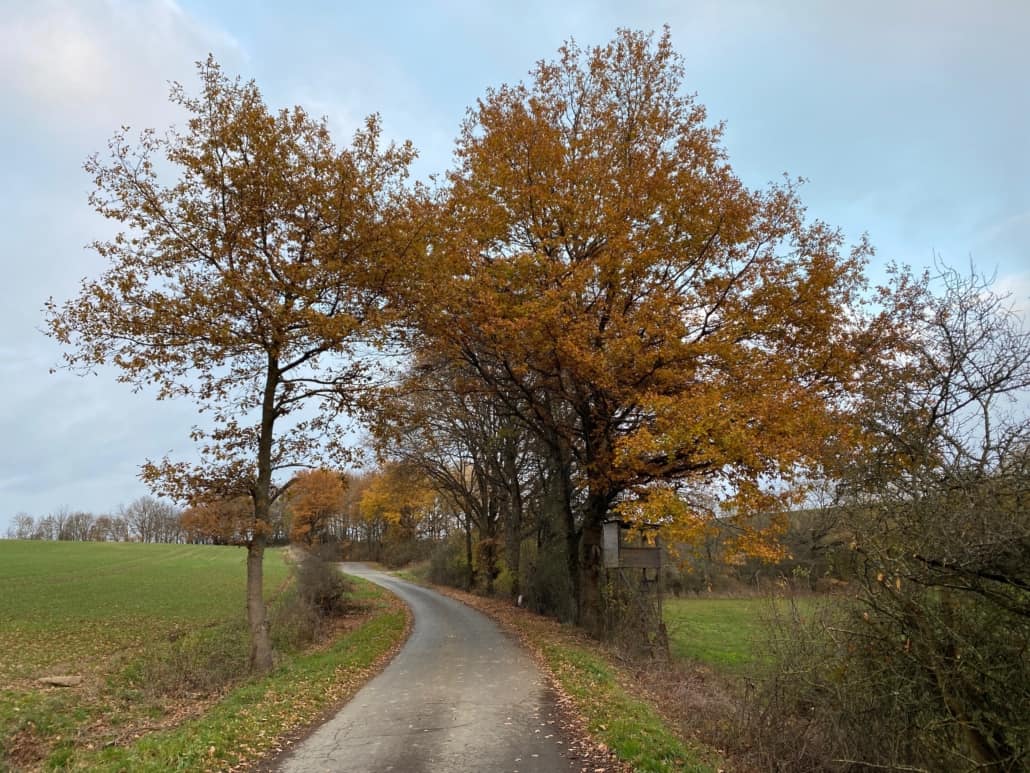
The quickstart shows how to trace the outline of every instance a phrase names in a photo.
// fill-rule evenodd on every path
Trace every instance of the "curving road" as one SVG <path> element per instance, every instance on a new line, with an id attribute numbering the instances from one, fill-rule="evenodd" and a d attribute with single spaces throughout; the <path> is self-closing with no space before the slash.
<path id="1" fill-rule="evenodd" d="M 381 674 L 367 684 L 336 716 L 295 747 L 278 768 L 286 773 L 329 771 L 425 773 L 516 771 L 520 773 L 549 773 L 575 769 L 565 755 L 549 692 L 543 677 L 529 656 L 484 615 L 454 600 L 360 564 L 343 564 L 344 571 L 386 587 L 412 607 L 415 629 L 399 654 Z"/>

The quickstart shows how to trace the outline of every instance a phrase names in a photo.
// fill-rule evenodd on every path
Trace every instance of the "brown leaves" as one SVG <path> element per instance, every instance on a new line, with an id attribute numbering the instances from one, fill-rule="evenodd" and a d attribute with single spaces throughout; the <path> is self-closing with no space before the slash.
<path id="1" fill-rule="evenodd" d="M 85 165 L 96 186 L 89 199 L 99 213 L 119 223 L 124 231 L 93 246 L 109 263 L 101 278 L 85 281 L 77 298 L 46 304 L 48 333 L 67 347 L 66 365 L 80 370 L 112 362 L 136 388 L 156 386 L 159 398 L 186 395 L 213 418 L 214 429 L 194 432 L 205 460 L 193 469 L 168 461 L 148 465 L 144 476 L 164 491 L 184 499 L 197 490 L 212 490 L 223 498 L 245 492 L 255 496 L 255 519 L 265 519 L 265 503 L 271 501 L 270 472 L 313 463 L 346 461 L 337 414 L 352 407 L 359 393 L 370 385 L 371 370 L 359 362 L 371 341 L 385 341 L 403 311 L 396 305 L 422 253 L 416 220 L 424 214 L 404 178 L 416 153 L 410 144 L 383 143 L 379 117 L 371 115 L 346 150 L 335 147 L 324 120 L 313 119 L 301 108 L 270 111 L 255 83 L 227 77 L 212 58 L 199 65 L 200 93 L 194 96 L 174 84 L 170 99 L 191 114 L 185 130 L 144 131 L 133 141 L 123 129 L 111 139 L 106 156 L 94 154 Z M 277 436 L 273 427 L 313 402 L 322 408 L 313 417 L 291 421 L 288 435 Z"/>
<path id="2" fill-rule="evenodd" d="M 230 499 L 201 499 L 183 511 L 181 518 L 181 524 L 191 542 L 205 542 L 210 541 L 216 544 L 247 544 L 260 524 L 255 521 L 253 505 L 248 497 L 237 497 Z"/>
<path id="3" fill-rule="evenodd" d="M 730 503 L 740 512 L 764 509 L 772 501 L 763 483 L 795 479 L 799 470 L 817 468 L 849 431 L 847 395 L 855 391 L 862 373 L 885 352 L 865 332 L 869 322 L 860 305 L 866 244 L 842 255 L 840 234 L 822 223 L 808 225 L 793 182 L 758 192 L 745 189 L 726 162 L 719 129 L 706 126 L 704 109 L 682 90 L 684 69 L 668 37 L 621 31 L 611 43 L 587 51 L 568 43 L 555 62 L 539 64 L 530 84 L 491 90 L 470 115 L 457 148 L 461 166 L 452 175 L 441 246 L 455 275 L 445 311 L 426 320 L 436 345 L 471 367 L 486 386 L 549 444 L 558 439 L 578 469 L 578 486 L 608 504 L 632 494 L 646 507 L 651 487 L 675 481 L 738 492 Z"/>

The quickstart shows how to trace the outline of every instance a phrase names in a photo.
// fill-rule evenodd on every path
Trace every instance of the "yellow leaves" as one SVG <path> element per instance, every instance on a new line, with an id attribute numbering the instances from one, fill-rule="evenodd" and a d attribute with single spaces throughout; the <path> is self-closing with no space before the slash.
<path id="1" fill-rule="evenodd" d="M 743 486 L 746 496 L 737 491 L 734 497 L 717 502 L 714 497 L 706 497 L 668 485 L 653 484 L 636 489 L 635 496 L 619 503 L 615 509 L 621 519 L 637 526 L 648 526 L 640 532 L 644 536 L 656 525 L 658 534 L 674 559 L 680 559 L 691 553 L 700 555 L 713 550 L 717 542 L 724 561 L 729 564 L 739 564 L 748 558 L 772 563 L 788 556 L 787 552 L 779 542 L 788 529 L 788 517 L 781 503 L 785 497 L 782 493 L 774 494 Z"/>
<path id="2" fill-rule="evenodd" d="M 745 556 L 771 563 L 782 560 L 788 557 L 790 553 L 777 541 L 783 531 L 775 527 L 760 530 L 750 527 L 745 527 L 740 534 L 729 541 L 730 547 Z"/>
<path id="3" fill-rule="evenodd" d="M 429 485 L 410 469 L 399 465 L 388 465 L 373 478 L 371 485 L 362 493 L 359 508 L 361 516 L 367 521 L 382 519 L 393 527 L 406 531 L 413 532 L 424 516 L 435 505 L 436 493 Z"/>

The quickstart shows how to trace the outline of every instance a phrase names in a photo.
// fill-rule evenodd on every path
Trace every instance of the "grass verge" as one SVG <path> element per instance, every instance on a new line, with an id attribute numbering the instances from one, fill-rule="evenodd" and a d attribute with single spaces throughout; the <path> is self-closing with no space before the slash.
<path id="1" fill-rule="evenodd" d="M 272 750 L 276 738 L 302 724 L 364 678 L 363 669 L 402 638 L 408 610 L 368 583 L 353 581 L 341 615 L 314 622 L 298 602 L 298 574 L 280 550 L 269 550 L 265 563 L 265 586 L 276 649 L 282 659 L 276 672 L 266 680 L 251 682 L 246 673 L 247 635 L 243 606 L 245 552 L 239 548 L 214 546 L 0 541 L 0 724 L 0 770 L 33 771 L 64 768 L 137 769 L 219 769 L 252 757 L 251 750 Z M 51 688 L 38 680 L 53 676 L 74 676 L 77 686 Z M 312 692 L 298 692 L 289 682 L 310 678 L 320 681 Z M 196 752 L 201 741 L 212 758 L 200 765 Z M 326 691 L 324 679 L 334 679 L 343 692 Z M 276 704 L 291 716 L 272 717 Z M 232 756 L 238 743 L 243 757 Z"/>
<path id="2" fill-rule="evenodd" d="M 585 732 L 601 751 L 611 751 L 628 770 L 661 773 L 676 771 L 712 773 L 722 767 L 718 752 L 701 743 L 679 737 L 670 724 L 652 704 L 643 690 L 636 689 L 631 671 L 620 665 L 610 653 L 576 629 L 516 607 L 505 601 L 480 597 L 448 589 L 438 589 L 486 613 L 518 637 L 534 654 L 552 678 L 552 683 L 561 701 L 569 703 L 573 711 L 581 718 Z"/>
<path id="3" fill-rule="evenodd" d="M 63 760 L 51 760 L 71 770 L 118 771 L 166 771 L 173 770 L 212 771 L 244 769 L 264 757 L 282 752 L 291 738 L 346 701 L 391 658 L 404 639 L 410 620 L 406 607 L 392 595 L 362 580 L 351 578 L 357 589 L 352 599 L 361 601 L 369 610 L 363 622 L 320 650 L 290 658 L 268 676 L 245 683 L 214 703 L 203 715 L 170 730 L 146 734 L 130 745 L 74 754 Z"/>

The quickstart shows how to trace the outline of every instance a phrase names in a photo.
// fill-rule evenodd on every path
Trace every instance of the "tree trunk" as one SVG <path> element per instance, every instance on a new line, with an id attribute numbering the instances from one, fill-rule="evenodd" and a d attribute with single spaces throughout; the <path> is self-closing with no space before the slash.
<path id="1" fill-rule="evenodd" d="M 521 555 L 524 514 L 521 485 L 519 478 L 516 455 L 517 449 L 514 442 L 509 441 L 504 448 L 504 477 L 506 489 L 505 548 L 507 564 L 512 578 L 511 589 L 511 598 L 517 601 L 521 593 Z"/>
<path id="2" fill-rule="evenodd" d="M 600 523 L 590 523 L 583 526 L 580 542 L 581 546 L 578 589 L 579 593 L 578 604 L 578 624 L 594 637 L 601 638 L 605 635 L 605 620 L 602 587 L 601 545 L 602 531 Z"/>
<path id="3" fill-rule="evenodd" d="M 466 557 L 466 590 L 471 592 L 475 583 L 475 574 L 472 541 L 472 527 L 471 518 L 466 514 L 463 520 L 465 535 Z"/>
<path id="4" fill-rule="evenodd" d="M 522 539 L 521 530 L 521 517 L 517 518 L 512 512 L 506 524 L 505 539 L 505 547 L 506 559 L 512 580 L 511 585 L 511 598 L 516 601 L 521 594 L 521 543 Z"/>
<path id="5" fill-rule="evenodd" d="M 272 465 L 271 457 L 275 417 L 275 393 L 280 377 L 277 359 L 269 353 L 263 397 L 261 424 L 258 441 L 257 478 L 253 492 L 254 514 L 253 533 L 248 544 L 247 575 L 247 605 L 250 636 L 250 670 L 255 673 L 264 673 L 270 670 L 273 664 L 271 643 L 263 593 L 263 560 L 270 517 Z"/>
<path id="6" fill-rule="evenodd" d="M 263 533 L 257 532 L 248 544 L 247 563 L 247 606 L 250 637 L 250 651 L 249 664 L 251 672 L 264 673 L 271 669 L 273 661 L 265 603 L 263 595 L 263 558 L 266 539 Z"/>
<path id="7" fill-rule="evenodd" d="M 561 515 L 565 532 L 565 547 L 567 568 L 572 594 L 573 619 L 579 622 L 581 597 L 580 554 L 580 532 L 576 529 L 575 516 L 572 506 L 571 483 L 567 468 L 559 472 L 560 489 L 558 505 L 561 511 Z"/>
<path id="8" fill-rule="evenodd" d="M 602 492 L 591 492 L 588 496 L 584 508 L 580 539 L 578 589 L 578 624 L 595 637 L 602 638 L 605 632 L 605 614 L 602 590 L 603 577 L 602 564 L 602 524 L 608 513 L 609 498 Z"/>
<path id="9" fill-rule="evenodd" d="M 486 512 L 486 517 L 484 527 L 481 531 L 480 536 L 479 554 L 482 561 L 482 567 L 486 577 L 485 591 L 488 596 L 493 596 L 496 579 L 499 575 L 498 558 L 498 546 L 496 536 L 497 530 L 498 508 L 497 497 L 491 492 Z"/>

